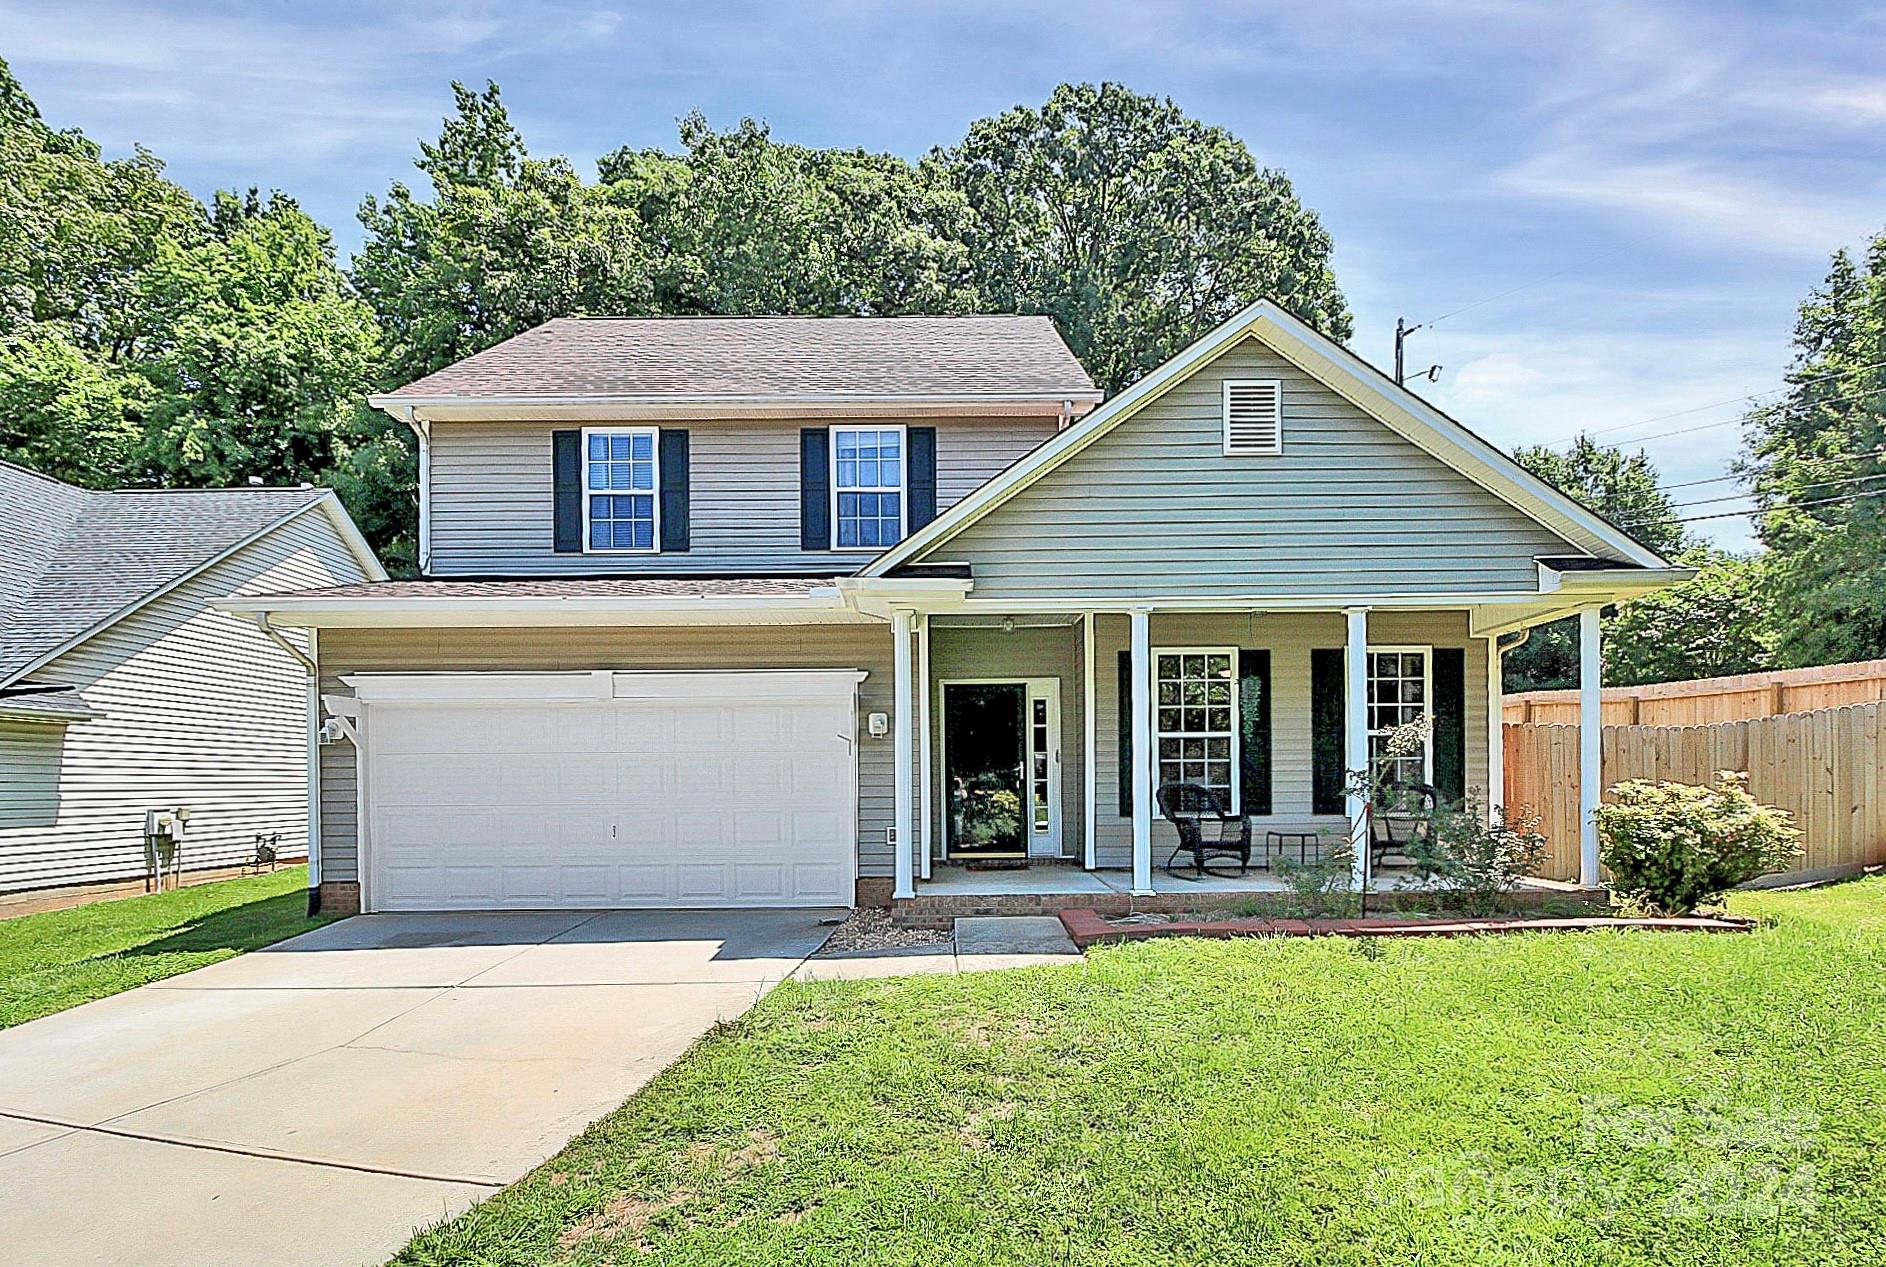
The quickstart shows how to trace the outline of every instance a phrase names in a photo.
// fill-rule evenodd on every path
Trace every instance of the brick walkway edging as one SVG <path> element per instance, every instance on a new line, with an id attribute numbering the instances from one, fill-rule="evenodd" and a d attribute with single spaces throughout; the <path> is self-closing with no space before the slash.
<path id="1" fill-rule="evenodd" d="M 1178 936 L 1211 938 L 1336 936 L 1343 937 L 1450 937 L 1535 932 L 1579 932 L 1607 929 L 1725 933 L 1751 932 L 1758 926 L 1753 920 L 1727 916 L 1654 917 L 1501 918 L 1446 920 L 1381 917 L 1346 919 L 1311 919 L 1267 918 L 1176 920 L 1161 924 L 1117 925 L 1093 909 L 1076 908 L 1059 911 L 1059 916 L 1070 937 L 1078 947 L 1143 939 Z"/>

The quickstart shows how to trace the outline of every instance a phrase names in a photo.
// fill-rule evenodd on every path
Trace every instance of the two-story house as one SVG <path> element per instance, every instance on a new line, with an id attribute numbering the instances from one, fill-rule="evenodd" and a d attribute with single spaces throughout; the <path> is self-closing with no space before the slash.
<path id="1" fill-rule="evenodd" d="M 1153 794 L 1165 782 L 1203 783 L 1266 832 L 1346 832 L 1360 819 L 1344 773 L 1384 762 L 1449 799 L 1500 788 L 1500 636 L 1578 611 L 1594 667 L 1598 609 L 1687 576 L 1275 305 L 1261 301 L 1105 404 L 1045 317 L 557 319 L 373 401 L 419 435 L 421 578 L 238 599 L 230 607 L 313 632 L 323 707 L 316 866 L 325 910 L 881 904 L 927 892 L 977 892 L 981 864 L 1001 859 L 1004 888 L 1144 893 L 1193 883 L 1161 872 L 1171 841 Z M 1408 720 L 1427 728 L 1422 750 L 1390 756 L 1383 737 Z"/>

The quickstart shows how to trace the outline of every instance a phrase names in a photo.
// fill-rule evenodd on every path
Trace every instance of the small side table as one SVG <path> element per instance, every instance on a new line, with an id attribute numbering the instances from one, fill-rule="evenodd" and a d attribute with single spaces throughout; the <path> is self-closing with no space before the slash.
<path id="1" fill-rule="evenodd" d="M 1318 848 L 1319 837 L 1317 832 L 1290 832 L 1267 830 L 1266 835 L 1266 866 L 1268 870 L 1273 854 L 1294 846 L 1299 850 L 1299 864 L 1307 864 L 1311 850 Z"/>

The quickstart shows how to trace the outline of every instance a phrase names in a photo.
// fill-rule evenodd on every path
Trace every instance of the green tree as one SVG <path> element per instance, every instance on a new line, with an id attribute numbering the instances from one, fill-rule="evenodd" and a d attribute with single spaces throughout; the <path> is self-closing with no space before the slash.
<path id="1" fill-rule="evenodd" d="M 1787 395 L 1748 417 L 1743 471 L 1761 509 L 1756 531 L 1767 549 L 1764 572 L 1772 592 L 1777 657 L 1787 667 L 1886 657 L 1886 453 L 1886 231 L 1871 239 L 1859 263 L 1844 251 L 1835 255 L 1826 278 L 1799 307 Z"/>
<path id="2" fill-rule="evenodd" d="M 143 376 L 114 368 L 98 356 L 74 345 L 62 327 L 53 323 L 36 323 L 0 336 L 0 457 L 87 488 L 109 488 L 123 484 L 134 469 L 152 393 Z"/>
<path id="3" fill-rule="evenodd" d="M 1678 556 L 1677 562 L 1699 569 L 1694 581 L 1635 600 L 1618 608 L 1605 627 L 1604 680 L 1611 685 L 1633 685 L 1757 672 L 1774 667 L 1774 607 L 1761 560 L 1696 546 Z"/>
<path id="4" fill-rule="evenodd" d="M 650 311 L 652 294 L 640 220 L 630 198 L 582 181 L 566 159 L 532 159 L 508 117 L 494 83 L 478 94 L 454 82 L 455 114 L 446 119 L 437 143 L 423 144 L 416 165 L 432 184 L 430 201 L 397 182 L 382 200 L 368 196 L 359 212 L 367 237 L 352 264 L 352 281 L 376 315 L 385 345 L 380 381 L 386 386 L 406 383 L 554 317 L 580 313 L 629 314 Z"/>
<path id="5" fill-rule="evenodd" d="M 914 167 L 899 157 L 848 149 L 813 149 L 774 141 L 764 125 L 748 119 L 726 132 L 715 132 L 698 112 L 681 121 L 682 155 L 654 149 L 616 151 L 599 161 L 599 174 L 614 195 L 627 199 L 647 227 L 656 308 L 663 313 L 782 313 L 812 315 L 884 315 L 970 311 L 978 305 L 962 235 L 963 201 L 932 169 Z"/>
<path id="6" fill-rule="evenodd" d="M 962 195 L 968 207 L 964 240 L 983 301 L 990 310 L 1048 313 L 1095 380 L 1111 393 L 1134 381 L 1250 302 L 1267 296 L 1334 339 L 1347 339 L 1351 320 L 1331 267 L 1332 241 L 1316 215 L 1301 205 L 1284 173 L 1259 166 L 1243 143 L 1226 131 L 1186 116 L 1173 102 L 1108 84 L 1061 84 L 1040 109 L 1022 106 L 972 124 L 964 141 L 928 160 Z"/>
<path id="7" fill-rule="evenodd" d="M 195 246 L 164 244 L 142 276 L 137 300 L 154 332 L 138 364 L 155 391 L 144 440 L 144 464 L 167 482 L 197 485 L 237 484 L 252 477 L 274 484 L 323 481 L 348 450 L 355 421 L 354 405 L 368 389 L 378 358 L 378 332 L 370 309 L 355 296 L 338 268 L 329 234 L 279 193 L 262 202 L 252 190 L 245 201 L 220 193 L 213 202 L 210 237 Z"/>
<path id="8" fill-rule="evenodd" d="M 1518 449 L 1513 456 L 1525 468 L 1615 524 L 1646 545 L 1669 558 L 1689 544 L 1671 499 L 1662 489 L 1654 466 L 1643 452 L 1629 454 L 1580 435 L 1566 453 L 1536 446 Z M 1525 644 L 1505 656 L 1505 688 L 1511 691 L 1566 688 L 1578 684 L 1578 640 L 1576 619 L 1565 619 L 1535 628 Z M 1607 667 L 1619 650 L 1614 640 L 1608 640 Z M 1626 658 L 1635 662 L 1638 652 L 1625 651 Z"/>

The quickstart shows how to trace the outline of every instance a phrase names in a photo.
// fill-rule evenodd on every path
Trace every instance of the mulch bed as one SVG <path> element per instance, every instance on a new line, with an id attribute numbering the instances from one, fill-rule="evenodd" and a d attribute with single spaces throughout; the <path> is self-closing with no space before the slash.
<path id="1" fill-rule="evenodd" d="M 905 927 L 892 924 L 890 912 L 877 908 L 860 907 L 836 927 L 813 957 L 819 957 L 858 951 L 879 950 L 949 944 L 954 936 L 949 930 Z"/>
<path id="2" fill-rule="evenodd" d="M 1300 919 L 1264 917 L 1230 919 L 1176 918 L 1161 922 L 1135 922 L 1131 916 L 1114 921 L 1089 908 L 1061 910 L 1059 916 L 1071 939 L 1080 947 L 1158 937 L 1293 937 L 1316 936 L 1363 937 L 1453 937 L 1535 932 L 1579 932 L 1607 929 L 1733 933 L 1753 931 L 1756 921 L 1730 916 L 1640 917 L 1601 916 L 1546 918 L 1516 916 L 1473 919 L 1378 917 L 1343 919 Z"/>

